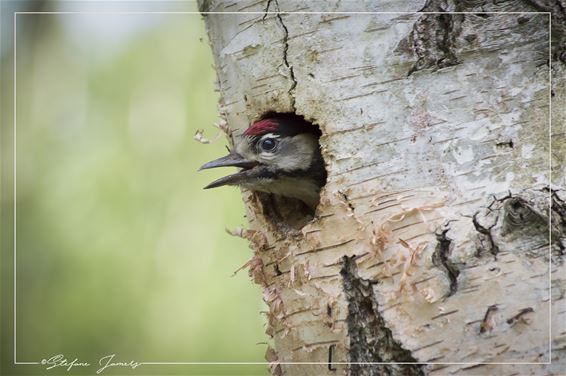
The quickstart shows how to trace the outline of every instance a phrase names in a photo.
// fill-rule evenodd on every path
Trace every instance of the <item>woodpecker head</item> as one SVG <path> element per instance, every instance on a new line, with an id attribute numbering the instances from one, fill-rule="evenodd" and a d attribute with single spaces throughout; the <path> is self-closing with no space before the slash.
<path id="1" fill-rule="evenodd" d="M 243 134 L 234 141 L 234 147 L 228 155 L 203 165 L 200 170 L 226 166 L 241 167 L 240 171 L 234 174 L 223 177 L 209 184 L 205 189 L 228 185 L 244 187 L 256 191 L 266 192 L 301 200 L 314 210 L 319 200 L 320 189 L 326 183 L 326 173 L 318 142 L 320 131 L 316 126 L 295 115 L 274 115 L 252 124 Z"/>

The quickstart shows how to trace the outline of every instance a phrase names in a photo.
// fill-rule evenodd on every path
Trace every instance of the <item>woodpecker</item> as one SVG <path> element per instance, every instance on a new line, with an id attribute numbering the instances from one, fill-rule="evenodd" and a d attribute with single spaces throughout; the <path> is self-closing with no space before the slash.
<path id="1" fill-rule="evenodd" d="M 205 164 L 198 170 L 230 166 L 242 168 L 239 172 L 221 178 L 207 185 L 204 189 L 214 188 L 227 185 L 243 187 L 255 191 L 266 192 L 303 201 L 313 212 L 318 203 L 321 187 L 325 184 L 327 176 L 319 145 L 320 129 L 297 115 L 278 114 L 269 116 L 254 123 L 245 130 L 241 137 L 236 138 L 234 146 L 228 155 Z"/>

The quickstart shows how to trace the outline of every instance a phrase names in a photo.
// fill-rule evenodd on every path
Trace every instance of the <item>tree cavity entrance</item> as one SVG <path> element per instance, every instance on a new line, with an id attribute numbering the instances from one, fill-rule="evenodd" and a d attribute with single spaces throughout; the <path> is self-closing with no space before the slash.
<path id="1" fill-rule="evenodd" d="M 316 209 L 320 200 L 320 192 L 326 183 L 327 173 L 319 142 L 322 134 L 321 130 L 317 124 L 308 121 L 302 116 L 292 113 L 267 112 L 255 124 L 262 120 L 271 119 L 277 122 L 278 128 L 272 132 L 278 137 L 280 148 L 274 155 L 272 159 L 267 162 L 272 172 L 271 176 L 272 182 L 264 188 L 255 190 L 257 196 L 261 204 L 263 216 L 280 231 L 293 230 L 298 230 L 314 218 Z"/>

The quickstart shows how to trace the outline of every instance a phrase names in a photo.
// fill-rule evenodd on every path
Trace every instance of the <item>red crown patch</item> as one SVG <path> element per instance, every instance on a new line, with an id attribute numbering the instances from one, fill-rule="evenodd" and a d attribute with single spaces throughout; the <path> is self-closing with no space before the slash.
<path id="1" fill-rule="evenodd" d="M 278 124 L 276 120 L 272 119 L 265 119 L 257 122 L 251 125 L 243 134 L 247 136 L 260 136 L 272 132 L 276 131 L 278 128 Z"/>

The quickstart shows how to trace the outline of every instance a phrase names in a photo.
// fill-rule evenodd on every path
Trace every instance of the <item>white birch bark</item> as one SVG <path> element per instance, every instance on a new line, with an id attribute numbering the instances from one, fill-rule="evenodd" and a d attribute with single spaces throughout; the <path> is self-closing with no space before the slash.
<path id="1" fill-rule="evenodd" d="M 565 97 L 564 8 L 559 1 L 465 1 L 303 2 L 253 1 L 201 1 L 202 12 L 271 12 L 263 14 L 208 14 L 204 15 L 216 63 L 221 100 L 220 111 L 237 137 L 252 121 L 268 111 L 295 112 L 318 124 L 322 130 L 321 144 L 329 177 L 314 219 L 296 232 L 285 231 L 267 215 L 269 205 L 250 192 L 243 192 L 250 229 L 241 234 L 249 239 L 254 253 L 249 273 L 262 287 L 270 310 L 267 334 L 273 338 L 274 348 L 267 350 L 273 373 L 290 375 L 379 374 L 564 374 L 566 351 L 564 260 L 566 221 L 564 114 Z M 277 11 L 369 11 L 373 12 L 464 11 L 554 11 L 552 59 L 553 149 L 549 149 L 550 92 L 548 14 L 273 14 Z M 414 362 L 438 364 L 364 365 L 341 363 Z M 487 365 L 481 363 L 526 363 L 542 364 Z M 317 362 L 321 364 L 286 364 L 290 362 Z M 550 158 L 554 168 L 550 185 Z"/>

